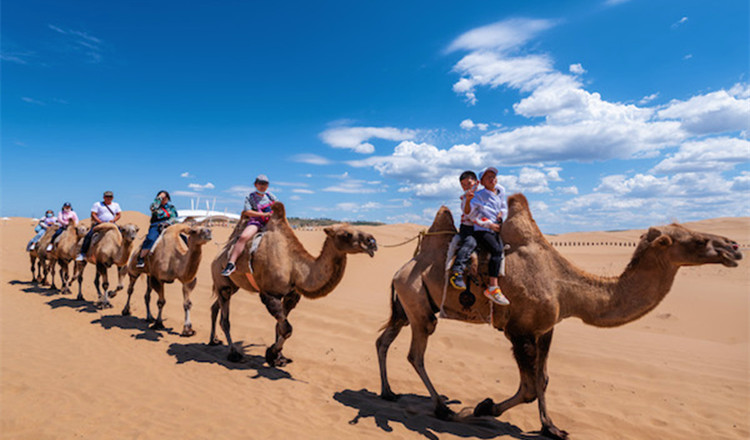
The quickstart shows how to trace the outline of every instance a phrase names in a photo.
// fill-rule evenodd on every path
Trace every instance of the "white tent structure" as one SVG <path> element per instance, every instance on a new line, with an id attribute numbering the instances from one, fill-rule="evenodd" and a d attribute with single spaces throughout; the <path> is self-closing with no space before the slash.
<path id="1" fill-rule="evenodd" d="M 200 202 L 200 198 L 196 201 L 191 199 L 191 209 L 178 209 L 178 221 L 182 222 L 187 219 L 191 218 L 199 222 L 206 220 L 216 220 L 239 221 L 241 215 L 234 213 L 230 213 L 226 211 L 216 211 L 209 205 L 209 201 L 206 199 L 206 209 L 196 209 Z M 215 198 L 213 202 L 215 208 Z"/>

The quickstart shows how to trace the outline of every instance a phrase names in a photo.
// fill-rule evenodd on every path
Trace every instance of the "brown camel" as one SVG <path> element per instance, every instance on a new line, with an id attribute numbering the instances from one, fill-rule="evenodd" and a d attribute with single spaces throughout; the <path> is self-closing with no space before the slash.
<path id="1" fill-rule="evenodd" d="M 114 297 L 119 290 L 123 289 L 123 279 L 127 271 L 126 265 L 139 229 L 135 224 L 126 224 L 120 227 L 113 223 L 102 223 L 94 226 L 94 235 L 89 249 L 87 253 L 85 261 L 77 262 L 74 278 L 77 278 L 79 287 L 78 300 L 84 300 L 81 289 L 84 268 L 87 263 L 95 264 L 97 270 L 94 282 L 98 295 L 98 300 L 94 303 L 99 308 L 112 308 L 109 298 Z M 107 270 L 112 264 L 118 268 L 118 284 L 115 290 L 111 292 L 107 290 L 109 286 Z M 100 288 L 100 277 L 103 278 L 102 286 L 103 292 Z"/>
<path id="2" fill-rule="evenodd" d="M 55 271 L 54 267 L 56 262 L 60 266 L 61 290 L 62 295 L 71 293 L 70 286 L 72 280 L 69 277 L 69 263 L 74 260 L 80 250 L 80 241 L 86 234 L 88 228 L 71 220 L 67 227 L 55 240 L 53 249 L 47 253 L 50 261 L 50 269 L 52 272 L 52 283 L 51 288 L 56 289 L 54 278 Z"/>
<path id="3" fill-rule="evenodd" d="M 46 241 L 48 244 L 52 235 L 56 229 L 52 228 L 48 228 L 40 239 L 30 251 L 27 249 L 30 259 L 31 264 L 32 282 L 42 283 L 46 278 L 46 273 L 43 276 L 43 271 L 46 272 L 46 267 L 38 253 L 38 249 L 40 249 L 40 241 L 46 237 L 48 237 Z"/>
<path id="4" fill-rule="evenodd" d="M 443 309 L 464 321 L 480 322 L 475 316 L 492 317 L 494 327 L 502 331 L 511 342 L 520 373 L 520 385 L 515 395 L 498 404 L 487 398 L 474 409 L 474 416 L 491 415 L 495 418 L 516 405 L 537 400 L 544 434 L 554 438 L 567 438 L 568 434 L 554 425 L 547 412 L 545 396 L 548 380 L 546 364 L 555 324 L 566 318 L 577 317 L 587 324 L 602 327 L 614 327 L 634 321 L 656 307 L 669 291 L 679 267 L 707 264 L 720 264 L 735 268 L 742 257 L 736 242 L 720 236 L 692 231 L 678 224 L 651 228 L 643 235 L 627 268 L 619 277 L 605 277 L 587 274 L 570 263 L 546 241 L 532 217 L 525 196 L 518 194 L 509 198 L 509 215 L 502 229 L 503 241 L 510 246 L 506 256 L 506 276 L 500 278 L 501 288 L 512 304 L 506 307 L 494 305 L 491 316 L 488 302 L 481 294 L 482 286 L 472 286 L 473 297 L 481 298 L 472 304 L 449 287 Z M 392 285 L 391 316 L 376 344 L 381 372 L 381 397 L 391 400 L 397 397 L 391 390 L 387 379 L 386 358 L 389 347 L 403 326 L 411 324 L 412 340 L 408 358 L 428 389 L 435 406 L 435 414 L 441 418 L 451 418 L 453 413 L 446 405 L 429 380 L 424 365 L 424 354 L 428 338 L 435 330 L 437 305 L 442 303 L 446 257 L 450 236 L 436 235 L 426 237 L 418 255 L 395 274 Z M 434 231 L 455 230 L 449 209 L 442 207 L 429 230 Z"/>
<path id="5" fill-rule="evenodd" d="M 54 234 L 61 226 L 57 224 L 52 224 L 47 230 L 40 240 L 36 243 L 36 253 L 38 260 L 38 264 L 41 265 L 43 272 L 43 278 L 40 284 L 44 286 L 48 285 L 48 276 L 51 271 L 52 273 L 52 280 L 51 285 L 54 289 L 54 262 L 50 259 L 51 255 L 46 249 L 51 242 L 52 237 Z"/>
<path id="6" fill-rule="evenodd" d="M 126 304 L 121 312 L 125 317 L 130 315 L 130 301 L 136 281 L 142 273 L 147 274 L 147 288 L 145 296 L 145 300 L 147 315 L 147 322 L 154 322 L 151 329 L 164 329 L 162 318 L 162 313 L 165 303 L 164 284 L 178 280 L 182 283 L 183 303 L 185 318 L 182 336 L 191 336 L 195 334 L 190 319 L 191 302 L 190 295 L 197 283 L 197 274 L 202 254 L 202 247 L 212 239 L 211 229 L 200 225 L 178 224 L 167 228 L 153 246 L 152 250 L 145 258 L 145 266 L 141 268 L 136 267 L 137 259 L 140 249 L 136 249 L 132 254 L 127 265 L 127 269 L 129 276 L 128 296 Z M 150 310 L 150 301 L 152 288 L 156 291 L 159 297 L 157 303 L 159 310 L 155 322 Z"/>
<path id="7" fill-rule="evenodd" d="M 276 202 L 264 236 L 252 258 L 254 286 L 249 279 L 249 262 L 248 249 L 252 244 L 248 242 L 246 249 L 237 261 L 235 272 L 229 277 L 222 276 L 221 272 L 227 261 L 233 243 L 242 231 L 245 222 L 240 222 L 229 241 L 212 263 L 213 291 L 217 298 L 212 307 L 210 345 L 217 345 L 221 343 L 216 337 L 216 317 L 221 309 L 221 326 L 226 336 L 229 347 L 228 360 L 235 362 L 242 360 L 242 353 L 233 345 L 230 333 L 229 310 L 231 296 L 240 289 L 260 293 L 260 298 L 270 314 L 277 320 L 275 343 L 266 350 L 266 360 L 270 366 L 282 366 L 292 361 L 281 354 L 284 342 L 292 335 L 292 327 L 287 318 L 300 299 L 300 295 L 313 299 L 324 297 L 332 291 L 342 279 L 346 266 L 347 254 L 366 253 L 372 257 L 377 249 L 376 241 L 372 235 L 345 225 L 334 226 L 325 228 L 326 238 L 319 256 L 314 258 L 302 246 L 286 219 L 284 204 Z"/>

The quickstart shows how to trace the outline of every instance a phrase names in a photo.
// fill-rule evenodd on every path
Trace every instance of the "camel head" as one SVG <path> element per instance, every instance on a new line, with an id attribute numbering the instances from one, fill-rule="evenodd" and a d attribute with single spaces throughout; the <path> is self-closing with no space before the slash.
<path id="1" fill-rule="evenodd" d="M 721 264 L 727 267 L 738 267 L 737 261 L 742 260 L 742 255 L 736 242 L 725 237 L 691 230 L 678 224 L 673 224 L 668 226 L 651 228 L 641 236 L 641 241 L 635 253 L 642 252 L 654 252 L 663 259 L 676 266 L 690 266 L 708 264 Z"/>
<path id="2" fill-rule="evenodd" d="M 84 226 L 79 223 L 79 224 L 75 226 L 75 230 L 76 232 L 77 238 L 81 238 L 85 236 L 86 235 L 88 231 L 88 227 Z"/>
<path id="3" fill-rule="evenodd" d="M 353 254 L 358 253 L 366 253 L 372 257 L 377 249 L 377 244 L 375 239 L 372 234 L 367 233 L 354 228 L 348 224 L 326 227 L 324 230 L 328 237 L 333 240 L 334 244 L 340 251 Z"/>
<path id="4" fill-rule="evenodd" d="M 455 231 L 455 226 L 453 216 L 449 208 L 445 206 L 441 206 L 436 214 L 435 218 L 429 230 L 431 232 L 444 231 L 453 229 Z"/>
<path id="5" fill-rule="evenodd" d="M 188 239 L 188 243 L 192 246 L 201 246 L 208 242 L 212 240 L 212 230 L 209 228 L 200 224 L 196 223 L 191 226 L 186 232 Z"/>
<path id="6" fill-rule="evenodd" d="M 121 233 L 124 241 L 131 242 L 135 240 L 139 231 L 139 227 L 131 223 L 123 225 L 120 229 Z"/>

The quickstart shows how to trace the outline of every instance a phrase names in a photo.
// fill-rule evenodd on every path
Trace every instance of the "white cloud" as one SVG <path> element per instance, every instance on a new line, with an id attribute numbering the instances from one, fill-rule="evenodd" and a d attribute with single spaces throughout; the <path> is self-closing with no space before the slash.
<path id="1" fill-rule="evenodd" d="M 680 25 L 687 23 L 688 19 L 688 17 L 684 16 L 681 19 L 671 25 L 672 30 L 673 29 L 677 29 Z"/>
<path id="2" fill-rule="evenodd" d="M 21 97 L 21 100 L 27 103 L 37 105 L 46 105 L 46 103 L 42 101 L 33 98 L 27 97 Z"/>
<path id="3" fill-rule="evenodd" d="M 710 171 L 728 171 L 734 169 L 737 164 L 750 162 L 750 142 L 744 139 L 724 137 L 719 137 L 695 141 L 686 142 L 680 146 L 678 152 L 669 156 L 653 168 L 651 172 L 662 173 Z"/>
<path id="4" fill-rule="evenodd" d="M 48 28 L 61 35 L 67 44 L 65 45 L 66 51 L 83 54 L 89 63 L 98 63 L 102 61 L 105 50 L 105 45 L 104 41 L 86 32 L 72 29 L 64 29 L 54 25 L 49 24 Z"/>
<path id="5" fill-rule="evenodd" d="M 489 49 L 501 51 L 510 51 L 524 44 L 541 32 L 553 26 L 554 22 L 550 20 L 517 18 L 498 22 L 471 30 L 461 35 L 450 44 L 446 51 L 451 52 L 461 50 L 476 50 Z"/>
<path id="6" fill-rule="evenodd" d="M 618 5 L 623 4 L 630 1 L 631 0 L 606 0 L 604 3 L 605 5 L 610 6 L 614 6 Z"/>
<path id="7" fill-rule="evenodd" d="M 649 103 L 655 99 L 659 96 L 659 92 L 657 92 L 650 95 L 645 96 L 638 101 L 639 106 L 640 105 L 645 105 Z"/>
<path id="8" fill-rule="evenodd" d="M 203 185 L 194 183 L 192 183 L 188 184 L 188 187 L 192 189 L 197 191 L 201 191 L 205 189 L 213 189 L 216 187 L 210 182 L 207 183 Z"/>
<path id="9" fill-rule="evenodd" d="M 569 71 L 575 75 L 579 75 L 583 74 L 587 72 L 582 66 L 580 63 L 576 63 L 578 64 L 571 64 L 569 67 Z"/>
<path id="10" fill-rule="evenodd" d="M 186 171 L 180 174 L 180 177 L 185 178 L 194 178 L 195 176 Z"/>
<path id="11" fill-rule="evenodd" d="M 460 127 L 465 130 L 470 130 L 474 128 L 478 128 L 481 131 L 485 131 L 488 129 L 489 125 L 485 123 L 475 123 L 470 119 L 465 119 L 460 123 Z"/>
<path id="12" fill-rule="evenodd" d="M 296 188 L 292 190 L 293 193 L 304 194 L 314 194 L 315 192 L 311 190 L 298 188 Z"/>
<path id="13" fill-rule="evenodd" d="M 255 187 L 253 186 L 235 185 L 224 191 L 230 193 L 237 196 L 244 196 L 255 190 Z"/>
<path id="14" fill-rule="evenodd" d="M 335 148 L 346 148 L 362 154 L 369 154 L 374 152 L 374 146 L 366 141 L 374 138 L 395 141 L 401 141 L 415 138 L 416 131 L 408 129 L 401 129 L 390 127 L 335 127 L 326 130 L 319 135 L 323 142 Z"/>
<path id="15" fill-rule="evenodd" d="M 298 154 L 290 158 L 296 162 L 305 163 L 315 165 L 328 165 L 333 163 L 332 161 L 322 156 L 314 154 Z"/>
<path id="16" fill-rule="evenodd" d="M 664 108 L 658 111 L 657 116 L 663 119 L 673 119 L 680 120 L 684 128 L 694 134 L 720 133 L 750 129 L 750 98 L 747 93 L 748 84 L 738 84 L 729 90 L 721 90 L 703 95 L 697 95 L 685 101 L 673 100 Z"/>
<path id="17" fill-rule="evenodd" d="M 172 195 L 178 196 L 193 197 L 198 197 L 202 195 L 200 193 L 192 191 L 186 191 L 179 190 L 172 192 Z"/>
<path id="18" fill-rule="evenodd" d="M 688 60 L 694 57 L 693 56 L 692 54 L 687 54 L 683 56 L 683 60 Z"/>

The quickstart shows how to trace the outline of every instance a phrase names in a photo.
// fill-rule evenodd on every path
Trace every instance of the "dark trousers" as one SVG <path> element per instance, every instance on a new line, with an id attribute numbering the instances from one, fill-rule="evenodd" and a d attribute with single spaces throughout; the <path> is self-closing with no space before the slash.
<path id="1" fill-rule="evenodd" d="M 500 268 L 503 257 L 503 242 L 498 233 L 490 231 L 475 231 L 474 236 L 479 246 L 490 253 L 488 273 L 489 277 L 498 277 L 500 272 Z"/>
<path id="2" fill-rule="evenodd" d="M 143 250 L 150 250 L 164 228 L 168 226 L 168 223 L 165 221 L 160 221 L 150 224 L 148 232 L 141 248 Z"/>
<path id="3" fill-rule="evenodd" d="M 471 255 L 477 247 L 477 242 L 474 236 L 474 230 L 473 226 L 461 224 L 459 231 L 460 240 L 454 263 L 452 269 L 453 272 L 463 273 L 471 257 Z"/>
<path id="4" fill-rule="evenodd" d="M 88 251 L 91 244 L 92 238 L 94 231 L 94 225 L 92 225 L 85 237 L 84 237 L 80 252 L 81 254 L 85 255 Z"/>
<path id="5" fill-rule="evenodd" d="M 53 234 L 52 238 L 51 239 L 51 243 L 54 243 L 55 239 L 68 227 L 66 226 L 62 226 L 56 230 Z"/>

